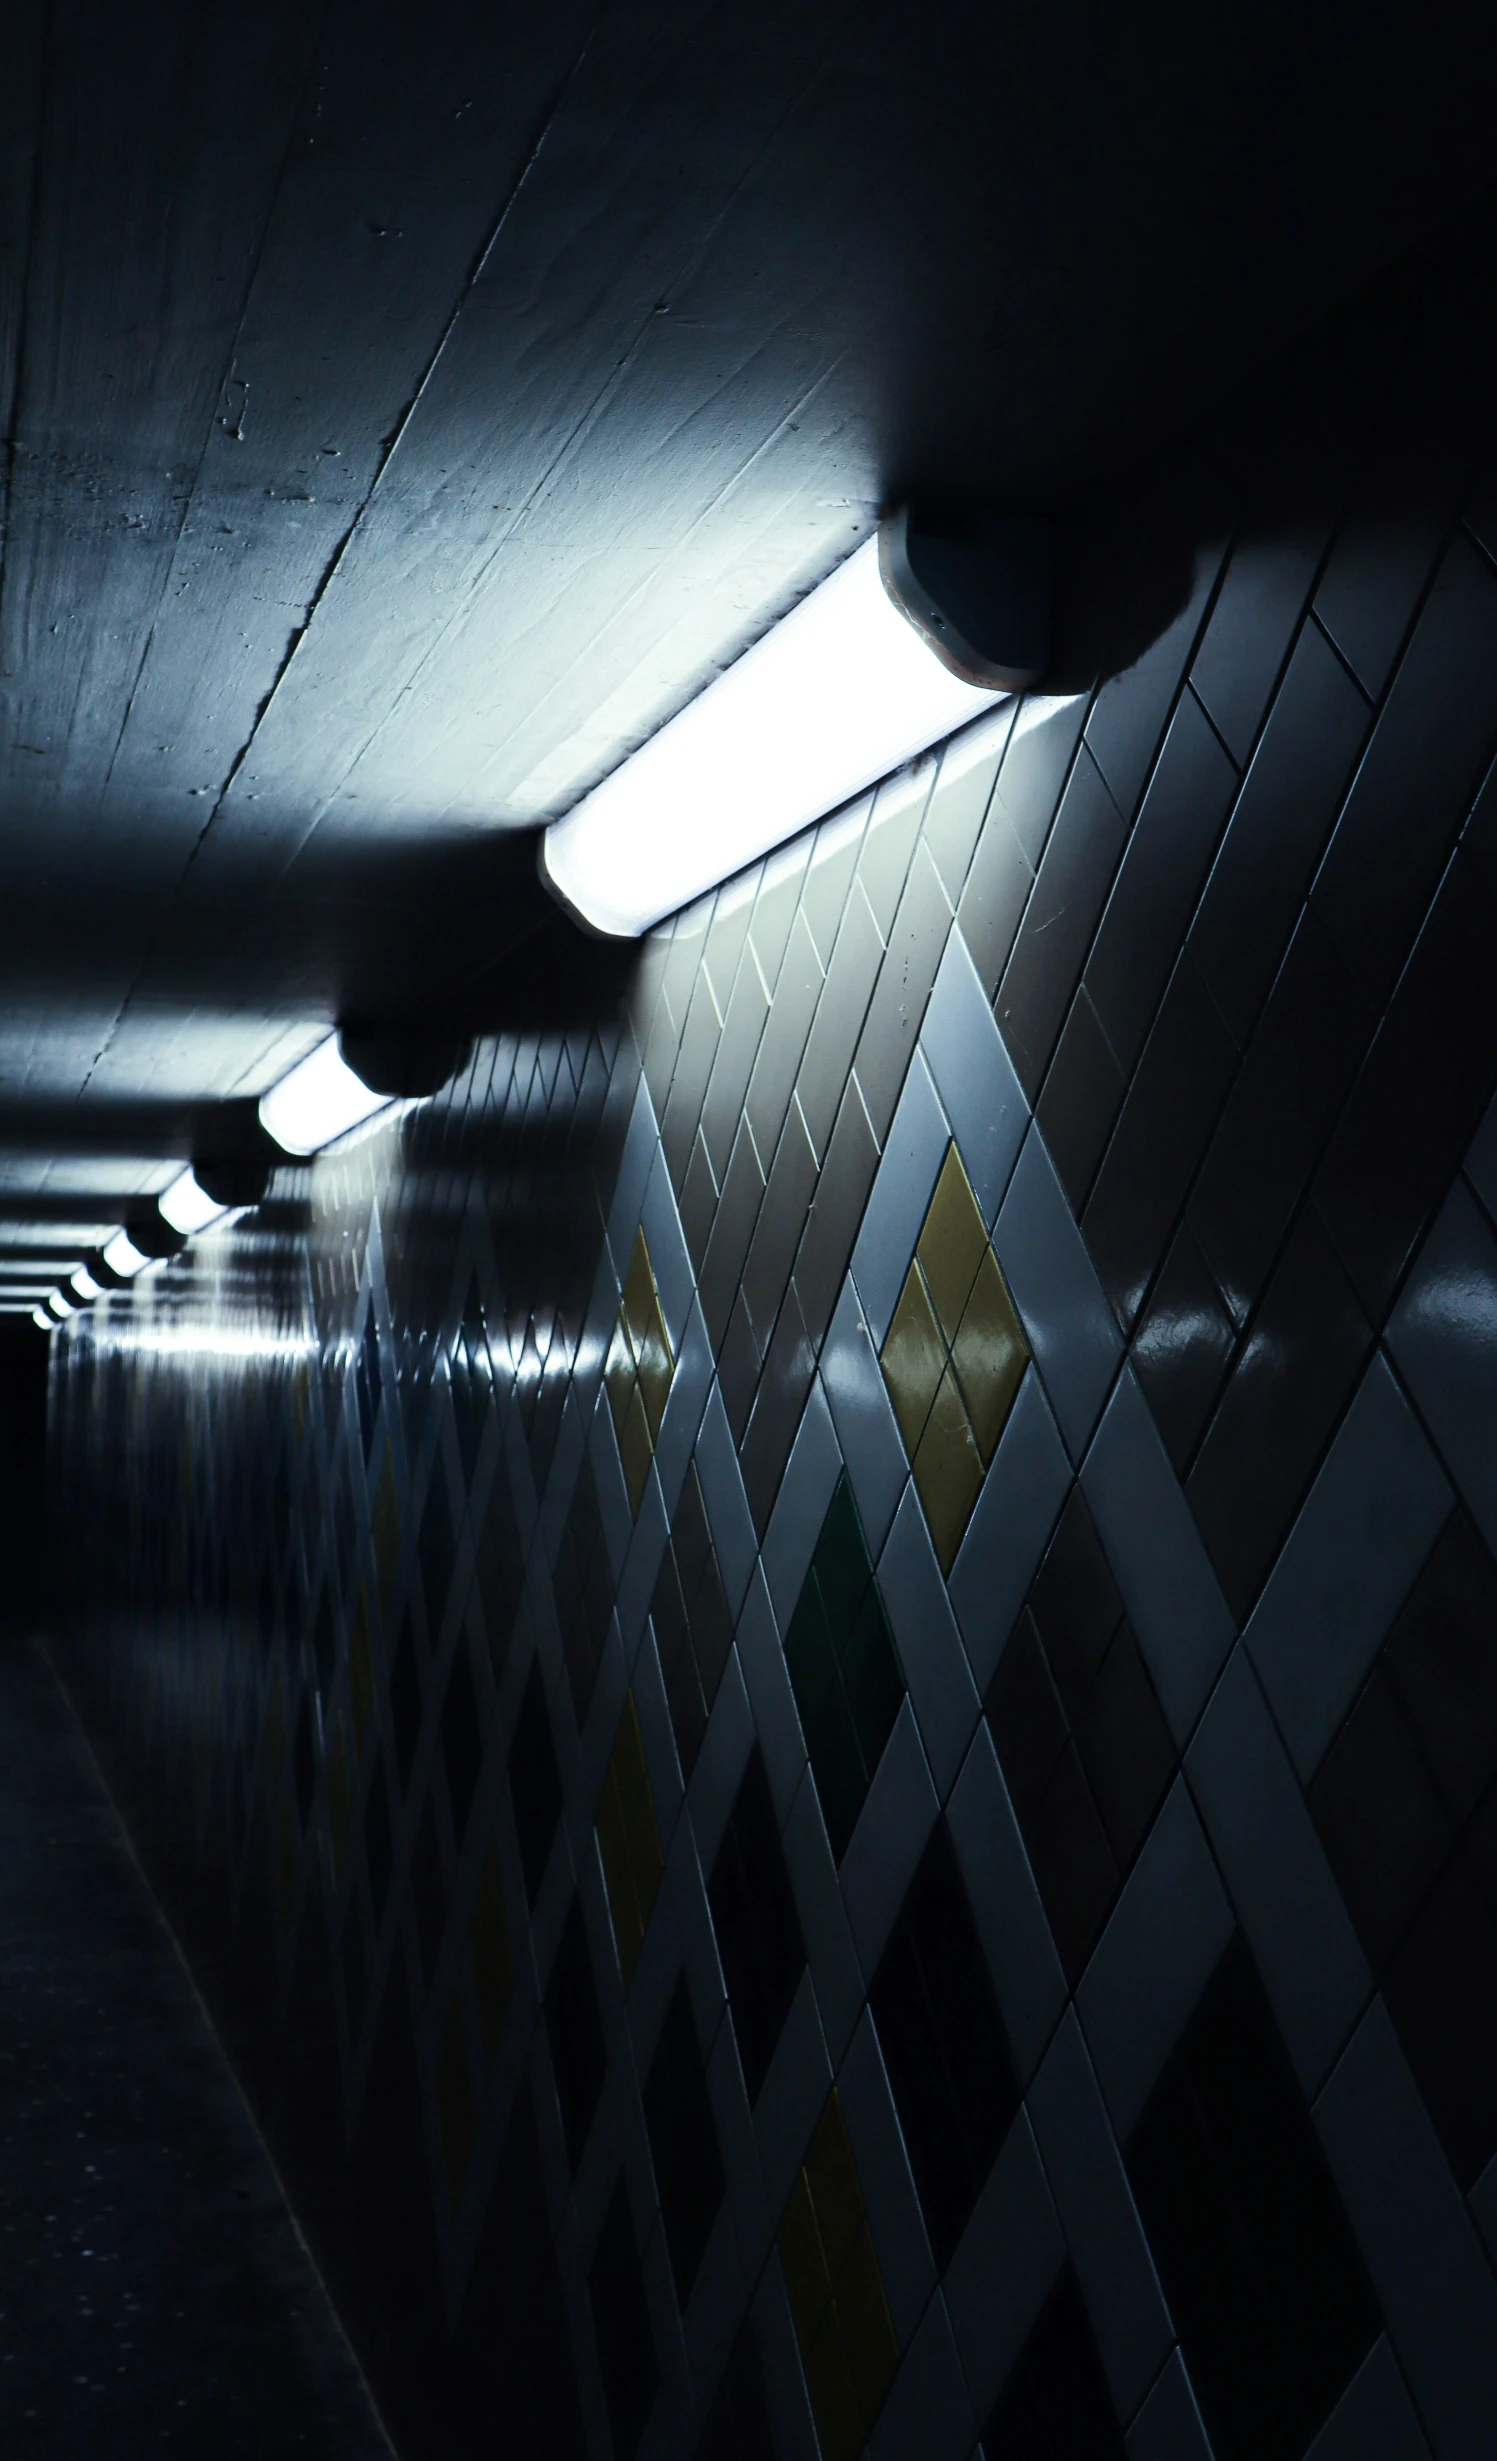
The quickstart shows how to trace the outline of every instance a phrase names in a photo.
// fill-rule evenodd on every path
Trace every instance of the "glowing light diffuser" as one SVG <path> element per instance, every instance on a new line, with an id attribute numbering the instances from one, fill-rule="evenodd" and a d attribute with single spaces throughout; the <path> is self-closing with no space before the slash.
<path id="1" fill-rule="evenodd" d="M 104 1296 L 103 1288 L 94 1278 L 85 1266 L 80 1266 L 70 1277 L 68 1288 L 82 1301 L 89 1302 Z"/>
<path id="2" fill-rule="evenodd" d="M 605 936 L 634 937 L 994 705 L 995 689 L 970 683 L 951 671 L 892 598 L 881 576 L 878 538 L 870 538 L 816 590 L 545 834 L 540 850 L 541 875 L 554 894 L 585 926 Z"/>
<path id="3" fill-rule="evenodd" d="M 32 1311 L 32 1320 L 42 1329 L 50 1333 L 55 1327 L 56 1320 L 49 1314 L 44 1306 L 39 1306 Z"/>
<path id="4" fill-rule="evenodd" d="M 266 1131 L 285 1152 L 298 1156 L 311 1156 L 389 1106 L 391 1097 L 372 1092 L 342 1057 L 336 1035 L 331 1035 L 261 1098 L 258 1115 Z"/>
<path id="5" fill-rule="evenodd" d="M 206 1194 L 189 1165 L 157 1199 L 158 1210 L 171 1228 L 188 1238 L 215 1221 L 228 1209 Z"/>
<path id="6" fill-rule="evenodd" d="M 125 1229 L 121 1228 L 113 1234 L 102 1250 L 103 1262 L 122 1278 L 130 1278 L 146 1269 L 154 1260 L 137 1248 Z"/>
<path id="7" fill-rule="evenodd" d="M 59 1289 L 53 1292 L 45 1303 L 46 1307 L 52 1311 L 56 1321 L 60 1323 L 68 1321 L 76 1311 L 75 1307 Z"/>

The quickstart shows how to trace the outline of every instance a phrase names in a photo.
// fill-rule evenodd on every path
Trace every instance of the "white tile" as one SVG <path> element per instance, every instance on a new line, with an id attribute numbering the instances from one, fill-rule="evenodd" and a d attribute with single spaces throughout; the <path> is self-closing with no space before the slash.
<path id="1" fill-rule="evenodd" d="M 953 1783 L 980 1715 L 980 1702 L 913 1483 L 907 1487 L 878 1564 L 878 1580 L 937 1793 L 943 1800 Z"/>
<path id="2" fill-rule="evenodd" d="M 920 1046 L 986 1222 L 991 1228 L 1009 1182 L 1030 1117 L 1028 1105 L 959 928 L 950 935 L 921 1027 Z"/>
<path id="3" fill-rule="evenodd" d="M 1192 1515 L 1130 1367 L 1120 1378 L 1082 1470 L 1082 1488 L 1170 1728 L 1178 1745 L 1185 1744 L 1235 1637 L 1235 1628 Z"/>
<path id="4" fill-rule="evenodd" d="M 875 1350 L 882 1347 L 950 1136 L 948 1125 L 928 1071 L 918 1052 L 912 1058 L 853 1253 L 852 1273 Z"/>
<path id="5" fill-rule="evenodd" d="M 993 1232 L 995 1251 L 1016 1304 L 1063 1437 L 1073 1460 L 1081 1460 L 1123 1353 L 1117 1327 L 1037 1127 L 1031 1125 Z"/>
<path id="6" fill-rule="evenodd" d="M 976 1684 L 986 1693 L 1072 1483 L 1072 1471 L 1037 1373 L 1031 1365 L 1025 1375 L 947 1584 Z"/>

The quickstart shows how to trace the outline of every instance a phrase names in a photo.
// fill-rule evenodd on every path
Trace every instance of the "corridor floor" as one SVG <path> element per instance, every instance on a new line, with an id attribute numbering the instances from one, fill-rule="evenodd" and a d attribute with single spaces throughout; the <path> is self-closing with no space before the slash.
<path id="1" fill-rule="evenodd" d="M 313 2452 L 329 2461 L 389 2461 L 390 2448 L 281 2194 L 277 2180 L 44 1653 L 35 1643 L 0 1642 L 0 2454 L 131 2460 L 156 2453 L 225 2461 Z"/>

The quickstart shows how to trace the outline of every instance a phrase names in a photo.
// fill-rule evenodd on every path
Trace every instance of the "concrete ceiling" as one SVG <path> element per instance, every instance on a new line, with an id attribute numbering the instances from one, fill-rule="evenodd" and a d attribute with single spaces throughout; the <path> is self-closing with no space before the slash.
<path id="1" fill-rule="evenodd" d="M 475 976 L 502 1015 L 506 956 L 538 917 L 529 827 L 569 802 L 855 543 L 888 498 L 918 485 L 1050 506 L 1153 441 L 1458 204 L 1486 172 L 1492 56 L 1474 57 L 1471 13 L 1437 0 L 1394 45 L 1360 5 L 1116 6 L 729 0 L 407 9 L 275 0 L 240 10 L 13 0 L 0 105 L 0 397 L 5 437 L 0 574 L 0 1273 L 91 1245 L 131 1191 L 165 1184 L 205 1102 L 258 1092 L 336 1016 L 457 1004 Z"/>

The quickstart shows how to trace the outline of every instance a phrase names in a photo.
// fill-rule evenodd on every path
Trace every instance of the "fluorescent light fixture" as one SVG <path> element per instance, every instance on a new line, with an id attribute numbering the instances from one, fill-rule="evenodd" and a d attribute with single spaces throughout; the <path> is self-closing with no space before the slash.
<path id="1" fill-rule="evenodd" d="M 68 1288 L 82 1301 L 90 1302 L 105 1295 L 102 1287 L 95 1279 L 85 1266 L 81 1266 L 70 1276 Z"/>
<path id="2" fill-rule="evenodd" d="M 1039 521 L 980 513 L 925 516 L 906 509 L 889 520 L 825 581 L 544 835 L 539 857 L 542 880 L 578 921 L 603 936 L 634 937 L 994 706 L 995 696 L 1035 681 L 1049 652 L 1049 535 Z"/>
<path id="3" fill-rule="evenodd" d="M 56 1321 L 60 1323 L 68 1321 L 76 1311 L 74 1304 L 66 1298 L 61 1290 L 53 1292 L 44 1304 L 51 1310 Z"/>
<path id="4" fill-rule="evenodd" d="M 217 1220 L 228 1209 L 206 1194 L 189 1165 L 157 1199 L 158 1210 L 171 1228 L 188 1238 Z"/>
<path id="5" fill-rule="evenodd" d="M 342 1057 L 336 1034 L 329 1036 L 260 1099 L 259 1118 L 266 1131 L 286 1153 L 303 1157 L 316 1153 L 389 1106 L 392 1097 L 372 1091 Z"/>
<path id="6" fill-rule="evenodd" d="M 32 1313 L 32 1320 L 42 1329 L 50 1333 L 55 1328 L 56 1320 L 43 1306 L 37 1306 Z"/>
<path id="7" fill-rule="evenodd" d="M 101 1251 L 103 1261 L 111 1270 L 122 1278 L 130 1278 L 145 1270 L 154 1260 L 136 1246 L 123 1226 L 113 1234 Z"/>

